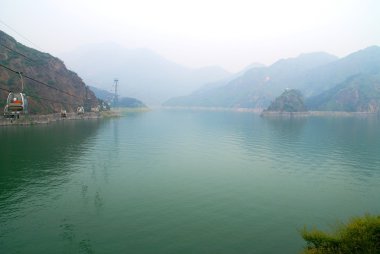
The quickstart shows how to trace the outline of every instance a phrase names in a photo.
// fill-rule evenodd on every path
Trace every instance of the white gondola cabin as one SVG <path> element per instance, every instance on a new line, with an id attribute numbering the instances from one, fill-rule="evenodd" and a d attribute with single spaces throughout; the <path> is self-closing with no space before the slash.
<path id="1" fill-rule="evenodd" d="M 20 113 L 21 114 L 27 114 L 28 112 L 28 103 L 26 95 L 23 93 L 18 93 L 10 92 L 7 99 L 5 108 L 4 109 L 4 117 L 9 118 L 19 118 Z"/>

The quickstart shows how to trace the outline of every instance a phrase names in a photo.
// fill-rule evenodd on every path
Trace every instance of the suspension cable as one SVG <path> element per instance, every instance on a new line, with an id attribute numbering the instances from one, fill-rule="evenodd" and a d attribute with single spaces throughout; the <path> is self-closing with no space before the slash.
<path id="1" fill-rule="evenodd" d="M 54 100 L 48 98 L 32 95 L 28 94 L 27 97 L 31 97 L 33 98 L 46 100 L 51 102 L 60 104 L 67 105 L 78 106 L 78 104 L 76 103 L 72 103 L 60 101 Z M 11 90 L 1 87 L 0 86 L 0 90 L 2 90 L 10 93 L 11 91 Z"/>
<path id="2" fill-rule="evenodd" d="M 0 44 L 0 45 L 8 50 L 13 52 L 19 55 L 32 62 L 34 62 L 34 60 L 19 52 L 1 43 Z"/>
<path id="3" fill-rule="evenodd" d="M 84 98 L 74 95 L 58 88 L 45 83 L 45 82 L 40 81 L 33 78 L 24 74 L 23 73 L 10 68 L 0 63 L 0 66 L 9 71 L 13 72 L 17 74 L 22 74 L 22 76 L 28 79 L 40 84 L 48 87 L 55 90 L 63 93 L 70 96 L 80 99 L 84 99 Z"/>

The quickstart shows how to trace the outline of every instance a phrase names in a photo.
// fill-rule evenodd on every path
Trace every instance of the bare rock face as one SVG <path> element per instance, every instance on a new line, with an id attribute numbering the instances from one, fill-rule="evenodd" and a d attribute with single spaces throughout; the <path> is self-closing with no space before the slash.
<path id="1" fill-rule="evenodd" d="M 7 60 L 7 54 L 5 53 L 0 53 L 0 61 L 3 61 Z"/>
<path id="2" fill-rule="evenodd" d="M 0 43 L 5 46 L 0 46 L 0 63 L 9 68 L 22 73 L 24 84 L 24 93 L 28 96 L 29 106 L 29 113 L 34 114 L 39 114 L 56 113 L 64 109 L 68 112 L 74 112 L 78 106 L 96 107 L 98 104 L 98 100 L 94 94 L 85 84 L 77 74 L 67 69 L 61 60 L 50 55 L 25 46 L 19 43 L 13 38 L 1 31 L 0 32 Z M 9 90 L 16 92 L 21 92 L 21 81 L 19 75 L 0 66 L 0 87 Z M 7 97 L 7 92 L 0 89 L 0 107 L 3 108 Z M 34 81 L 26 77 L 32 78 L 45 84 L 44 85 Z"/>

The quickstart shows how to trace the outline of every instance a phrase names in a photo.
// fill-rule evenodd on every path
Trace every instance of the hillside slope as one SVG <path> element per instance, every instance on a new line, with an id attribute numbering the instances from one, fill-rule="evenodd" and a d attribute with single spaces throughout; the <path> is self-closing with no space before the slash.
<path id="1" fill-rule="evenodd" d="M 352 76 L 340 84 L 316 96 L 309 98 L 306 103 L 311 110 L 328 111 L 362 112 L 368 112 L 373 113 L 380 112 L 380 72 L 376 74 L 360 74 Z"/>
<path id="2" fill-rule="evenodd" d="M 354 52 L 343 58 L 325 65 L 320 66 L 312 70 L 301 75 L 295 84 L 303 93 L 307 97 L 315 96 L 343 82 L 354 75 L 363 74 L 373 74 L 380 71 L 380 46 L 373 46 Z"/>
<path id="3" fill-rule="evenodd" d="M 147 106 L 141 101 L 135 98 L 125 97 L 120 97 L 118 100 L 118 107 L 137 108 L 147 108 Z M 114 94 L 105 90 L 90 86 L 90 89 L 95 93 L 96 97 L 104 101 L 112 103 L 114 99 Z M 110 106 L 114 106 L 116 105 L 112 105 Z"/>
<path id="4" fill-rule="evenodd" d="M 254 68 L 249 70 L 242 75 L 222 86 L 204 91 L 197 91 L 190 95 L 178 98 L 169 99 L 165 104 L 167 106 L 182 106 L 193 107 L 197 106 L 206 107 L 245 108 L 265 109 L 275 97 L 280 95 L 286 88 L 294 88 L 302 74 L 320 66 L 336 61 L 336 57 L 326 53 L 319 52 L 317 53 L 303 54 L 295 58 L 283 59 L 278 61 L 271 66 Z"/>
<path id="5" fill-rule="evenodd" d="M 358 51 L 340 59 L 326 53 L 319 53 L 303 54 L 295 58 L 283 59 L 278 61 L 271 66 L 259 68 L 255 68 L 221 86 L 207 90 L 198 90 L 190 95 L 177 98 L 172 98 L 165 103 L 166 106 L 199 107 L 250 108 L 261 110 L 265 108 L 278 96 L 286 89 L 299 89 L 306 98 L 315 96 L 335 87 L 354 75 L 373 75 L 380 72 L 380 47 L 376 46 L 372 46 Z"/>
<path id="6" fill-rule="evenodd" d="M 84 106 L 93 107 L 97 105 L 98 101 L 93 92 L 87 89 L 81 78 L 75 73 L 67 69 L 61 60 L 50 55 L 25 46 L 19 43 L 13 38 L 0 30 L 0 63 L 5 66 L 46 84 L 54 88 L 43 85 L 23 77 L 24 83 L 24 91 L 28 97 L 29 103 L 29 113 L 34 114 L 42 114 L 58 112 L 62 109 L 66 109 L 68 112 L 75 111 L 79 105 Z M 10 71 L 5 68 L 0 66 L 0 87 L 9 90 L 16 92 L 21 92 L 21 82 L 18 74 Z M 0 107 L 4 108 L 8 93 L 0 89 Z"/>
<path id="7" fill-rule="evenodd" d="M 290 90 L 286 90 L 278 97 L 273 101 L 266 111 L 275 112 L 305 112 L 307 111 L 302 93 L 297 90 L 294 89 Z"/>

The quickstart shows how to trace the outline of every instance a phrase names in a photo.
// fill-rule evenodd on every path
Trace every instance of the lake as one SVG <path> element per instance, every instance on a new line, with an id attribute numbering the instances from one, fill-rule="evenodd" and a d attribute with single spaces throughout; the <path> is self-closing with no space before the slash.
<path id="1" fill-rule="evenodd" d="M 358 215 L 380 213 L 380 119 L 376 117 L 316 117 L 288 119 L 267 119 L 252 113 L 160 110 L 143 113 L 132 113 L 120 118 L 80 121 L 65 121 L 47 125 L 21 126 L 6 126 L 0 128 L 1 151 L 0 156 L 0 253 L 182 253 L 217 254 L 230 253 L 299 253 L 305 244 L 297 231 L 307 225 L 327 229 L 339 221 Z"/>

